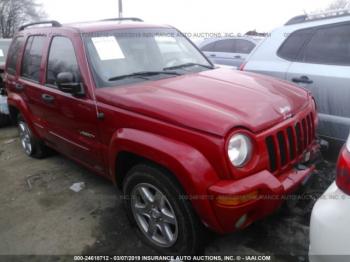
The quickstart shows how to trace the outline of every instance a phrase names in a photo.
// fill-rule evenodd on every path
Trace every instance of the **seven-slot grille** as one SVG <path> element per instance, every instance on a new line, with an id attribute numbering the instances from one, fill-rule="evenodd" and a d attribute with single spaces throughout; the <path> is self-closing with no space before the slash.
<path id="1" fill-rule="evenodd" d="M 269 170 L 274 173 L 280 169 L 285 167 L 298 158 L 310 144 L 311 144 L 315 137 L 315 131 L 314 118 L 312 112 L 304 118 L 293 126 L 286 126 L 285 129 L 281 130 L 274 134 L 267 137 L 265 140 L 269 156 Z"/>

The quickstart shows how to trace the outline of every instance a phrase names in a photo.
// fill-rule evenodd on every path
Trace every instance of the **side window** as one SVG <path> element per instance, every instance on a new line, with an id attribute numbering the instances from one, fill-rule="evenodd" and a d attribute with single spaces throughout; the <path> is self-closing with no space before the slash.
<path id="1" fill-rule="evenodd" d="M 22 64 L 22 69 L 21 76 L 33 80 L 37 82 L 39 82 L 40 74 L 40 67 L 43 53 L 43 49 L 46 38 L 45 36 L 30 36 L 27 41 Z"/>
<path id="2" fill-rule="evenodd" d="M 215 48 L 215 52 L 220 52 L 233 53 L 234 51 L 234 40 L 228 39 L 224 40 L 220 40 L 216 42 Z"/>
<path id="3" fill-rule="evenodd" d="M 314 31 L 313 29 L 303 29 L 305 30 L 300 30 L 293 33 L 287 38 L 278 51 L 277 55 L 284 59 L 291 61 L 296 61 L 301 50 L 305 43 L 311 38 Z"/>
<path id="4" fill-rule="evenodd" d="M 80 82 L 81 80 L 79 69 L 74 49 L 72 42 L 68 38 L 59 36 L 53 38 L 50 48 L 48 61 L 47 68 L 47 76 L 46 83 L 50 85 L 57 86 L 56 81 L 58 74 L 64 72 L 69 72 L 73 74 L 75 82 Z"/>
<path id="5" fill-rule="evenodd" d="M 236 42 L 236 53 L 248 54 L 255 48 L 255 44 L 252 43 L 252 42 L 245 40 L 237 39 Z"/>
<path id="6" fill-rule="evenodd" d="M 7 72 L 12 75 L 16 73 L 16 67 L 18 58 L 23 46 L 24 41 L 24 37 L 20 36 L 18 37 L 17 37 L 13 40 L 12 44 L 8 53 L 7 66 Z"/>
<path id="7" fill-rule="evenodd" d="M 211 42 L 213 43 L 210 43 L 201 48 L 201 51 L 208 52 L 215 52 L 215 42 Z"/>
<path id="8" fill-rule="evenodd" d="M 330 27 L 317 30 L 315 34 L 307 46 L 304 53 L 304 57 L 303 61 L 309 63 L 323 64 L 342 65 L 350 65 L 350 25 L 337 25 L 339 26 Z"/>

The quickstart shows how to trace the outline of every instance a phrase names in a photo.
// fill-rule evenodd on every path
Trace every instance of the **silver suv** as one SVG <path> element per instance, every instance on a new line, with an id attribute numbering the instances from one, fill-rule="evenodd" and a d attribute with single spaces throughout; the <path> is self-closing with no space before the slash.
<path id="1" fill-rule="evenodd" d="M 320 14 L 306 15 L 295 17 L 289 21 L 282 27 L 275 30 L 254 50 L 241 67 L 241 70 L 254 72 L 273 76 L 293 82 L 311 91 L 317 102 L 320 122 L 318 131 L 321 136 L 333 140 L 345 141 L 349 134 L 350 120 L 350 10 L 339 10 Z"/>

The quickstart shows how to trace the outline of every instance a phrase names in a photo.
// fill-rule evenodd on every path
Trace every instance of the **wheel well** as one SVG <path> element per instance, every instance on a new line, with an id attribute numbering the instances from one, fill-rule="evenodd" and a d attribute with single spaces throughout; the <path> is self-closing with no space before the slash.
<path id="1" fill-rule="evenodd" d="M 15 123 L 17 123 L 17 119 L 19 112 L 19 111 L 16 107 L 12 106 L 9 106 L 10 117 L 12 122 Z"/>
<path id="2" fill-rule="evenodd" d="M 118 154 L 116 161 L 116 178 L 117 186 L 121 188 L 125 177 L 132 167 L 142 162 L 147 161 L 146 159 L 135 154 L 129 152 L 123 151 Z"/>
<path id="3" fill-rule="evenodd" d="M 166 172 L 170 174 L 172 173 L 169 169 L 159 164 L 158 163 L 143 157 L 129 152 L 123 151 L 118 154 L 116 162 L 116 180 L 118 187 L 122 187 L 125 178 L 129 171 L 136 165 L 141 163 L 151 165 L 161 169 Z"/>

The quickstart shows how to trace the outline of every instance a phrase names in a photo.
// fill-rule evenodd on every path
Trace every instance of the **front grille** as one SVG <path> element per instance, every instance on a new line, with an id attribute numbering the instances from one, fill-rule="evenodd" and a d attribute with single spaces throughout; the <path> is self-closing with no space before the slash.
<path id="1" fill-rule="evenodd" d="M 287 166 L 301 155 L 307 147 L 311 144 L 315 137 L 315 130 L 314 119 L 312 113 L 311 113 L 304 118 L 293 126 L 287 126 L 283 129 L 272 135 L 269 135 L 265 140 L 266 145 L 269 156 L 269 169 L 272 173 Z"/>

